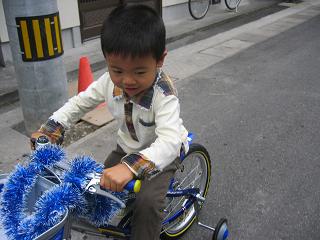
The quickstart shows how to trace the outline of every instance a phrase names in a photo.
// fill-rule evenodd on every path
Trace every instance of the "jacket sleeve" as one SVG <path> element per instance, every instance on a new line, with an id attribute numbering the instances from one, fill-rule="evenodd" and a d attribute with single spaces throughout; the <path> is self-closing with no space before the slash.
<path id="1" fill-rule="evenodd" d="M 64 127 L 69 128 L 73 124 L 78 121 L 81 117 L 94 108 L 99 104 L 105 101 L 105 98 L 107 90 L 107 85 L 109 77 L 108 73 L 103 74 L 98 80 L 92 83 L 86 90 L 71 98 L 59 109 L 55 113 L 54 111 L 53 115 L 49 118 L 63 125 Z"/>
<path id="2" fill-rule="evenodd" d="M 161 94 L 156 97 L 154 104 L 155 119 L 156 129 L 155 127 L 156 140 L 147 148 L 137 153 L 133 153 L 126 156 L 121 161 L 126 164 L 135 174 L 139 178 L 149 178 L 155 175 L 161 171 L 179 156 L 183 139 L 187 137 L 187 131 L 183 126 L 180 117 L 180 106 L 178 98 L 173 95 L 165 96 Z"/>

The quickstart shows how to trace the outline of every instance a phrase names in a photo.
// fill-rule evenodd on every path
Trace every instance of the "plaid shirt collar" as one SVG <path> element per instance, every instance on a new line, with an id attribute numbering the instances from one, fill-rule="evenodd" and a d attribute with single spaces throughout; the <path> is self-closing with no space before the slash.
<path id="1" fill-rule="evenodd" d="M 113 93 L 113 97 L 116 101 L 117 100 L 124 98 L 126 102 L 133 102 L 138 105 L 143 109 L 148 110 L 150 110 L 154 93 L 154 86 L 159 80 L 162 76 L 161 72 L 160 70 L 157 74 L 155 79 L 151 87 L 145 90 L 139 94 L 130 98 L 122 89 L 116 86 L 114 86 Z"/>

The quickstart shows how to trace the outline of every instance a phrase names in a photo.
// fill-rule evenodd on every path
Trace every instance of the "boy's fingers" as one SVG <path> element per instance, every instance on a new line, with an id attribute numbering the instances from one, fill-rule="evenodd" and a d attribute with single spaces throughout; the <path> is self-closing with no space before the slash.
<path id="1" fill-rule="evenodd" d="M 109 181 L 105 181 L 104 188 L 110 190 L 111 190 L 111 183 Z"/>
<path id="2" fill-rule="evenodd" d="M 122 184 L 117 184 L 117 192 L 122 192 L 123 191 L 123 187 Z"/>
<path id="3" fill-rule="evenodd" d="M 113 182 L 111 182 L 110 186 L 110 190 L 114 192 L 118 191 L 117 190 L 117 185 Z"/>
<path id="4" fill-rule="evenodd" d="M 104 187 L 105 183 L 103 175 L 100 179 L 100 186 Z"/>
<path id="5" fill-rule="evenodd" d="M 120 191 L 123 191 L 125 187 L 129 182 L 131 180 L 129 180 L 125 182 L 119 187 L 121 187 Z"/>
<path id="6" fill-rule="evenodd" d="M 35 138 L 31 138 L 30 141 L 31 150 L 35 150 L 35 145 L 36 139 Z"/>

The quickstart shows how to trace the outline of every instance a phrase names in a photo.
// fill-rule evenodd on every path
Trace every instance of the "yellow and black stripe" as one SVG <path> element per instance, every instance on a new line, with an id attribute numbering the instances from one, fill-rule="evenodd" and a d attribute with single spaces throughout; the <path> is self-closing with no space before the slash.
<path id="1" fill-rule="evenodd" d="M 47 15 L 27 17 L 17 17 L 16 20 L 21 52 L 23 61 L 39 61 L 51 59 L 59 56 L 63 54 L 62 40 L 61 35 L 61 30 L 59 18 L 59 12 L 53 14 Z"/>

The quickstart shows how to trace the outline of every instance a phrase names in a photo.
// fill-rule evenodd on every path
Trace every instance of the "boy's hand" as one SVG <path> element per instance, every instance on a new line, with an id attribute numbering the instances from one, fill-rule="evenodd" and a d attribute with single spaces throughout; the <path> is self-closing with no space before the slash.
<path id="1" fill-rule="evenodd" d="M 43 133 L 39 131 L 32 133 L 30 139 L 30 143 L 32 151 L 33 150 L 35 150 L 36 146 L 35 147 L 37 139 L 42 136 L 44 136 L 48 138 L 50 143 L 51 141 L 52 143 L 52 139 L 50 137 Z"/>
<path id="2" fill-rule="evenodd" d="M 105 169 L 100 180 L 100 184 L 102 187 L 112 191 L 117 192 L 123 191 L 124 186 L 131 180 L 133 179 L 134 175 L 132 171 L 124 164 L 120 163 L 113 167 Z"/>
<path id="3" fill-rule="evenodd" d="M 59 145 L 62 144 L 64 136 L 65 130 L 63 126 L 58 122 L 54 121 L 56 120 L 49 119 L 47 122 L 42 125 L 41 125 L 40 129 L 33 133 L 32 134 L 30 139 L 31 147 L 32 150 L 35 150 L 35 143 L 37 139 L 41 136 L 45 136 L 49 139 L 50 143 Z"/>

